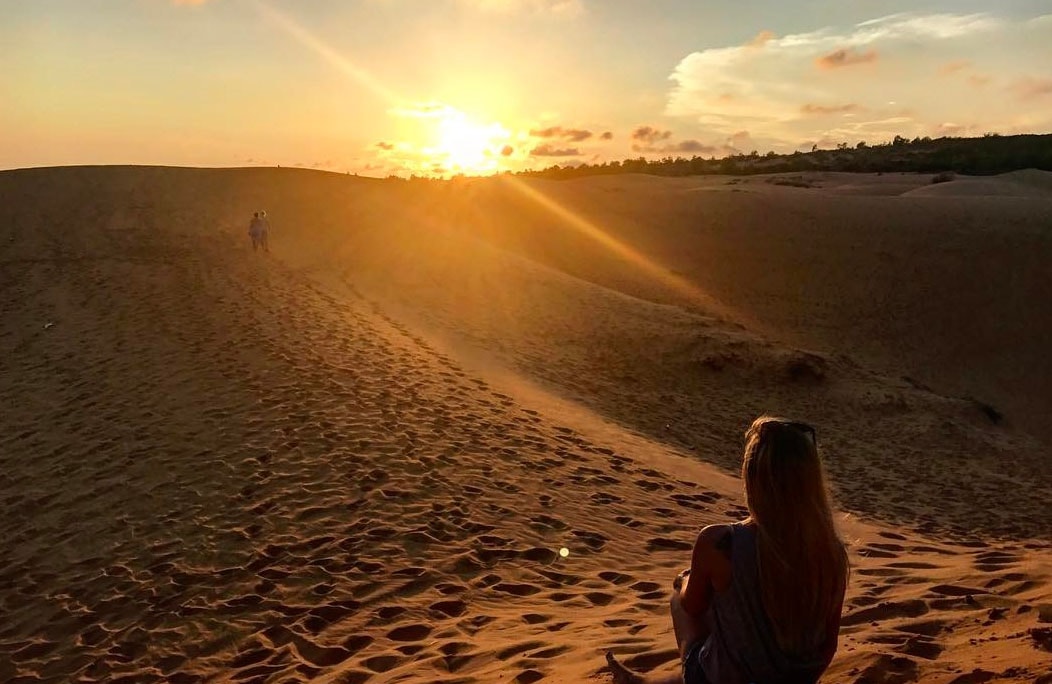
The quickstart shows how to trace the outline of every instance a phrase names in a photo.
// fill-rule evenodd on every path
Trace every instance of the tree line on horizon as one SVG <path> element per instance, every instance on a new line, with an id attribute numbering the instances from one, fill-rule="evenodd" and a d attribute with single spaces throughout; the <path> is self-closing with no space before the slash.
<path id="1" fill-rule="evenodd" d="M 762 155 L 755 151 L 721 158 L 695 156 L 687 158 L 681 156 L 650 160 L 643 157 L 593 164 L 556 165 L 542 169 L 517 172 L 518 176 L 559 179 L 608 174 L 635 173 L 666 176 L 715 175 L 741 175 L 807 171 L 953 173 L 973 175 L 991 175 L 1029 168 L 1052 171 L 1052 134 L 1003 135 L 991 133 L 979 137 L 967 138 L 950 137 L 909 139 L 899 136 L 883 144 L 858 143 L 853 147 L 843 142 L 834 149 L 813 149 L 809 152 L 798 151 L 788 154 L 767 153 Z"/>

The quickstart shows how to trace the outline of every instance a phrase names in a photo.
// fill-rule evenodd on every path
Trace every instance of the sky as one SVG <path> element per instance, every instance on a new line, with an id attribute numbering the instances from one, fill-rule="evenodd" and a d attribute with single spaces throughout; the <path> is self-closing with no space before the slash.
<path id="1" fill-rule="evenodd" d="M 1052 132 L 1052 1 L 1040 0 L 901 2 L 897 0 L 741 0 L 730 2 L 611 0 L 0 0 L 0 168 L 85 164 L 153 164 L 199 166 L 299 166 L 374 176 L 478 174 L 643 157 L 710 156 L 885 142 L 895 137 Z"/>

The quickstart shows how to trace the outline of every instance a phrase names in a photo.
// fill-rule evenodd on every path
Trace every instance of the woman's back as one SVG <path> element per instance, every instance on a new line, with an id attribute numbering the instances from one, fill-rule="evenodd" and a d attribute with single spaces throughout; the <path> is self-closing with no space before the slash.
<path id="1" fill-rule="evenodd" d="M 734 525 L 708 525 L 700 531 L 692 552 L 690 570 L 678 575 L 670 601 L 670 610 L 679 651 L 683 657 L 682 680 L 689 684 L 813 684 L 835 657 L 842 608 L 849 574 L 847 554 L 835 527 L 818 452 L 816 431 L 809 424 L 763 415 L 754 421 L 747 432 L 741 471 L 750 518 Z M 636 684 L 650 680 L 632 673 L 608 653 L 610 669 L 619 684 Z"/>
<path id="2" fill-rule="evenodd" d="M 789 656 L 782 651 L 763 605 L 757 556 L 756 531 L 752 525 L 739 523 L 728 526 L 730 537 L 731 582 L 724 590 L 714 592 L 711 605 L 706 617 L 711 635 L 697 654 L 700 665 L 708 680 L 714 684 L 766 684 L 815 682 L 827 665 L 821 649 L 801 656 Z"/>

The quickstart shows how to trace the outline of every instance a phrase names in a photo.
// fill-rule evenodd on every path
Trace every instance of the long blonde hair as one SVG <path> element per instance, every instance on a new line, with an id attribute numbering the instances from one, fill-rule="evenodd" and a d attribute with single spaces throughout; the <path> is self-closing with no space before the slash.
<path id="1" fill-rule="evenodd" d="M 762 416 L 755 420 L 747 431 L 742 470 L 750 519 L 756 528 L 757 556 L 763 605 L 781 649 L 788 654 L 809 654 L 821 647 L 827 637 L 830 621 L 845 592 L 848 575 L 847 554 L 835 528 L 813 428 L 777 417 Z"/>

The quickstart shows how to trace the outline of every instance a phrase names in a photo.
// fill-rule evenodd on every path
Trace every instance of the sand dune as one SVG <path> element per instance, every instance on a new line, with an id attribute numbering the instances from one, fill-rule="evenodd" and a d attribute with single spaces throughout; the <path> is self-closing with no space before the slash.
<path id="1" fill-rule="evenodd" d="M 992 178 L 972 177 L 959 177 L 947 182 L 929 185 L 910 190 L 907 194 L 913 196 L 942 197 L 1004 197 L 1052 199 L 1052 172 L 1041 171 L 1032 169 L 1004 174 Z"/>
<path id="2" fill-rule="evenodd" d="M 838 657 L 824 682 L 1052 682 L 1052 570 L 1049 445 L 1052 315 L 1039 297 L 1049 286 L 1051 200 L 930 196 L 858 190 L 868 182 L 909 186 L 913 179 L 827 177 L 806 188 L 747 180 L 616 177 L 519 185 L 502 179 L 440 184 L 374 180 L 303 171 L 74 168 L 0 172 L 0 536 L 0 681 L 288 681 L 379 682 L 603 681 L 603 652 L 610 647 L 637 669 L 669 671 L 676 667 L 664 598 L 699 526 L 743 515 L 740 485 L 732 475 L 744 425 L 761 410 L 787 412 L 815 422 L 839 499 L 854 569 Z M 261 207 L 274 217 L 271 255 L 252 254 L 245 217 Z M 1004 182 L 1040 186 L 1045 177 L 1024 174 Z"/>

